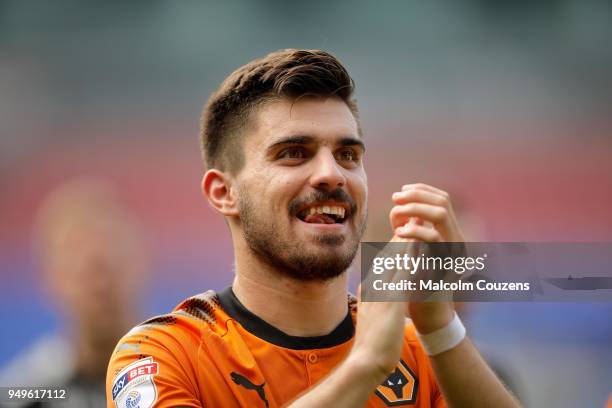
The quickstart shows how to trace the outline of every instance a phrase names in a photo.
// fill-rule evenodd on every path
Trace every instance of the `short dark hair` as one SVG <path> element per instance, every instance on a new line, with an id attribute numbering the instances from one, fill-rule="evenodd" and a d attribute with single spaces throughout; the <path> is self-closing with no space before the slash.
<path id="1" fill-rule="evenodd" d="M 211 96 L 203 111 L 201 122 L 201 143 L 204 159 L 209 168 L 216 168 L 236 174 L 244 165 L 244 156 L 241 139 L 242 131 L 247 124 L 253 111 L 264 102 L 284 97 L 295 99 L 305 96 L 330 97 L 337 97 L 346 103 L 357 120 L 357 106 L 353 95 L 355 84 L 346 69 L 336 57 L 324 51 L 316 50 L 286 49 L 271 53 L 264 57 L 253 61 L 241 67 L 228 76 L 217 90 Z"/>

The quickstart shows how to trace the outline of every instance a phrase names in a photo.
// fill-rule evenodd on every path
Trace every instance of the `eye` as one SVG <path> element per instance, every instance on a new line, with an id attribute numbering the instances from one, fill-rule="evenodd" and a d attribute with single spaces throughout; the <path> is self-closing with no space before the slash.
<path id="1" fill-rule="evenodd" d="M 302 147 L 290 147 L 281 151 L 278 156 L 279 159 L 284 159 L 297 160 L 304 159 L 307 157 L 307 153 L 305 149 Z"/>
<path id="2" fill-rule="evenodd" d="M 344 149 L 338 152 L 337 155 L 337 159 L 341 161 L 356 162 L 360 161 L 359 160 L 359 154 L 354 149 L 350 148 L 346 149 Z"/>

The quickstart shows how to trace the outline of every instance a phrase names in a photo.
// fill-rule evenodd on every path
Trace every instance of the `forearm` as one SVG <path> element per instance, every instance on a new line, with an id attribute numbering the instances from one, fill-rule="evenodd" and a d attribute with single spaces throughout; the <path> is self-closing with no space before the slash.
<path id="1" fill-rule="evenodd" d="M 466 337 L 461 343 L 452 349 L 429 358 L 440 388 L 449 407 L 453 408 L 462 407 L 494 407 L 503 408 L 510 407 L 514 408 L 521 406 L 497 377 L 484 360 L 471 341 Z"/>
<path id="2" fill-rule="evenodd" d="M 371 367 L 364 365 L 364 360 L 353 354 L 349 354 L 346 360 L 342 363 L 327 377 L 321 382 L 313 388 L 309 390 L 288 406 L 288 408 L 305 408 L 331 406 L 338 408 L 353 408 L 363 406 L 371 395 L 378 384 L 384 380 L 384 374 L 374 372 Z"/>

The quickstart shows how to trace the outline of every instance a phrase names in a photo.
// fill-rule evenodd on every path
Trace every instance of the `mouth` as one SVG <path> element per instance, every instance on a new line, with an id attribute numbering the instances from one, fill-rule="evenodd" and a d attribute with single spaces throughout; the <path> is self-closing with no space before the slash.
<path id="1" fill-rule="evenodd" d="M 303 222 L 311 224 L 343 224 L 349 217 L 350 207 L 348 204 L 334 201 L 324 202 L 312 203 L 299 209 L 296 216 Z"/>

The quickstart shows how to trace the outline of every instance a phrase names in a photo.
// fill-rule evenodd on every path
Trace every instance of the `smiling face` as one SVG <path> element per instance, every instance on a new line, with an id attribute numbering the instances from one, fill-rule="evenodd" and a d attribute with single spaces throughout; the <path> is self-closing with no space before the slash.
<path id="1" fill-rule="evenodd" d="M 252 253 L 282 273 L 301 280 L 326 280 L 337 276 L 347 269 L 354 257 L 366 224 L 367 182 L 362 160 L 364 149 L 358 130 L 357 122 L 347 105 L 341 99 L 312 97 L 293 101 L 285 98 L 266 103 L 254 113 L 253 124 L 244 138 L 245 165 L 234 179 L 232 185 L 236 192 L 238 213 L 232 228 L 243 237 Z"/>

